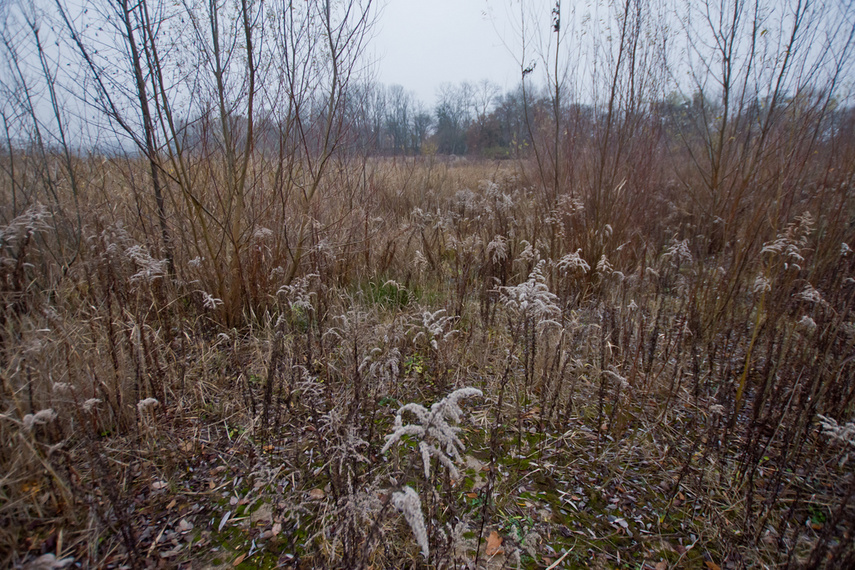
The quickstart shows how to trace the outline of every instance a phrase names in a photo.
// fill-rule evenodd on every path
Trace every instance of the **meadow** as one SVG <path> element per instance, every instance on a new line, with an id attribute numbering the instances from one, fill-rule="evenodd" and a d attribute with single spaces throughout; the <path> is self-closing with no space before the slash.
<path id="1" fill-rule="evenodd" d="M 849 134 L 795 146 L 785 123 L 774 148 L 733 177 L 727 191 L 705 192 L 701 179 L 679 175 L 687 156 L 642 139 L 605 184 L 592 153 L 569 147 L 560 185 L 531 158 L 499 161 L 426 155 L 406 158 L 334 157 L 311 198 L 299 184 L 284 185 L 261 153 L 248 161 L 240 218 L 199 214 L 202 210 L 231 212 L 226 171 L 191 156 L 166 173 L 168 186 L 193 179 L 193 192 L 168 192 L 170 241 L 161 241 L 157 202 L 147 189 L 147 160 L 135 157 L 4 154 L 0 343 L 2 386 L 0 426 L 0 564 L 9 567 L 576 568 L 841 568 L 855 566 L 855 479 L 852 468 L 855 397 L 855 252 L 854 146 Z"/>
<path id="2" fill-rule="evenodd" d="M 495 53 L 519 64 L 518 86 L 504 93 L 488 80 L 440 85 L 431 109 L 400 85 L 378 85 L 372 41 L 384 7 L 371 0 L 25 1 L 0 4 L 0 564 L 15 568 L 569 568 L 630 569 L 855 568 L 855 108 L 852 97 L 855 26 L 851 1 L 641 0 L 507 3 L 512 22 Z"/>

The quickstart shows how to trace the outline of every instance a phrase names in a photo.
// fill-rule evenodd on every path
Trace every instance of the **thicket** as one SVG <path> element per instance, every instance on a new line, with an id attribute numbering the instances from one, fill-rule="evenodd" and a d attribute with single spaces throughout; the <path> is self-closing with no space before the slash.
<path id="1" fill-rule="evenodd" d="M 355 127 L 363 120 L 352 91 L 372 13 L 369 3 L 104 4 L 98 16 L 116 27 L 109 43 L 59 2 L 48 13 L 31 6 L 5 14 L 0 205 L 0 377 L 0 558 L 7 565 L 41 562 L 45 567 L 225 563 L 301 567 L 566 565 L 612 567 L 847 567 L 855 565 L 855 477 L 852 472 L 855 323 L 855 114 L 842 89 L 851 78 L 853 15 L 841 4 L 708 4 L 682 21 L 687 67 L 669 61 L 664 23 L 649 17 L 653 3 L 630 0 L 603 8 L 612 41 L 599 43 L 590 104 L 569 105 L 575 88 L 561 59 L 573 20 L 556 4 L 540 56 L 552 105 L 523 106 L 528 145 L 511 161 L 463 161 L 432 155 L 396 160 L 374 157 Z M 74 91 L 59 82 L 64 55 L 45 49 L 43 21 L 53 22 L 86 80 L 85 109 L 99 111 L 136 146 L 132 153 L 83 153 L 70 140 Z M 522 98 L 533 79 L 523 36 Z M 189 31 L 187 47 L 169 33 L 180 25 Z"/>

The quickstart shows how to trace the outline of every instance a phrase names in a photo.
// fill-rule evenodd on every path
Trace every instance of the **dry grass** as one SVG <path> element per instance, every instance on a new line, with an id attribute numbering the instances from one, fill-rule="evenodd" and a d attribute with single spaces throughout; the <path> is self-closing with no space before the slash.
<path id="1" fill-rule="evenodd" d="M 710 230 L 700 195 L 686 197 L 667 184 L 666 171 L 616 193 L 609 218 L 591 219 L 584 191 L 550 202 L 529 163 L 455 161 L 434 157 L 340 162 L 308 214 L 279 201 L 259 173 L 251 192 L 238 276 L 227 262 L 201 256 L 192 215 L 177 199 L 172 205 L 176 278 L 162 264 L 153 204 L 145 192 L 142 163 L 92 158 L 78 161 L 81 225 L 66 194 L 54 203 L 34 193 L 13 212 L 8 178 L 3 181 L 2 288 L 0 462 L 0 559 L 5 566 L 29 564 L 46 554 L 87 567 L 131 566 L 360 567 L 543 567 L 680 567 L 845 566 L 853 561 L 854 483 L 845 442 L 823 435 L 818 415 L 851 422 L 855 404 L 853 375 L 855 244 L 852 168 L 841 151 L 833 168 L 805 175 L 797 187 L 753 188 L 724 233 Z M 412 401 L 426 406 L 467 385 L 484 391 L 468 405 L 459 435 L 466 449 L 456 478 L 436 464 L 427 475 L 414 439 L 381 453 L 399 407 Z M 407 485 L 419 492 L 429 548 L 427 558 L 389 498 Z M 290 280 L 289 231 L 310 215 L 306 252 Z M 26 157 L 15 157 L 19 174 L 27 171 Z M 233 278 L 247 287 L 236 298 Z"/>

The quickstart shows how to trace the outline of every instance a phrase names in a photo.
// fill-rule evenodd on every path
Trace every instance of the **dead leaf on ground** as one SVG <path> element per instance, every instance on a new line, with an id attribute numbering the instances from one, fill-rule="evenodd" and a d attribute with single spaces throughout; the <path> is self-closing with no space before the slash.
<path id="1" fill-rule="evenodd" d="M 268 523 L 268 524 L 273 522 L 273 511 L 272 506 L 268 503 L 264 503 L 254 512 L 250 516 L 250 520 L 252 524 L 261 523 Z"/>
<path id="2" fill-rule="evenodd" d="M 656 564 L 655 569 L 656 570 L 667 570 L 668 566 L 667 562 L 663 561 L 661 561 Z"/>
<path id="3" fill-rule="evenodd" d="M 325 494 L 323 490 L 319 488 L 318 488 L 311 490 L 309 493 L 309 498 L 312 500 L 322 500 L 325 498 Z"/>
<path id="4" fill-rule="evenodd" d="M 176 556 L 180 553 L 182 549 L 182 545 L 178 545 L 173 548 L 169 550 L 165 551 L 159 553 L 160 558 L 163 559 L 170 558 Z"/>
<path id="5" fill-rule="evenodd" d="M 61 569 L 74 563 L 74 558 L 69 557 L 59 560 L 58 561 L 53 553 L 47 553 L 24 565 L 24 568 L 31 570 L 50 569 Z"/>
<path id="6" fill-rule="evenodd" d="M 178 531 L 182 533 L 182 534 L 188 532 L 194 528 L 193 524 L 182 518 L 178 525 Z"/>
<path id="7" fill-rule="evenodd" d="M 217 530 L 218 532 L 222 531 L 223 528 L 231 515 L 231 511 L 228 511 L 222 518 L 220 522 L 219 526 Z"/>
<path id="8" fill-rule="evenodd" d="M 707 560 L 705 563 L 708 569 L 709 570 L 721 570 L 721 567 L 717 564 L 711 561 Z"/>
<path id="9" fill-rule="evenodd" d="M 246 557 L 246 553 L 239 555 L 233 562 L 233 567 L 236 567 L 240 565 Z"/>
<path id="10" fill-rule="evenodd" d="M 496 531 L 492 531 L 487 539 L 487 545 L 485 553 L 488 556 L 492 556 L 503 553 L 503 549 L 501 548 L 503 540 Z"/>

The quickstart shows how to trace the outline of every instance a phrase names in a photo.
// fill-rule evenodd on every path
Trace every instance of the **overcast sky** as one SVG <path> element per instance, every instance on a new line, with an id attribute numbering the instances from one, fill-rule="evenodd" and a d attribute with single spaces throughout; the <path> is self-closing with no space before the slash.
<path id="1" fill-rule="evenodd" d="M 377 80 L 387 85 L 400 84 L 428 105 L 433 105 L 437 88 L 443 82 L 458 83 L 465 80 L 475 82 L 485 78 L 495 82 L 505 90 L 512 88 L 518 83 L 520 74 L 519 66 L 508 48 L 514 49 L 518 41 L 509 11 L 511 4 L 506 0 L 384 0 L 375 31 L 376 35 L 371 48 L 377 61 L 376 68 Z M 508 47 L 503 44 L 504 37 Z"/>

